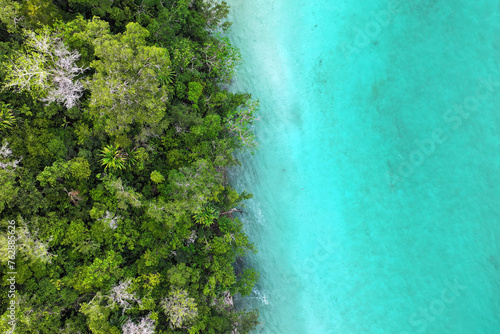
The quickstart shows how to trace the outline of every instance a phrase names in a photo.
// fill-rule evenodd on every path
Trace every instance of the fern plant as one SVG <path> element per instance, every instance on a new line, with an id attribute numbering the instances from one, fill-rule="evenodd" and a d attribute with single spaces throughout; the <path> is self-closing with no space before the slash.
<path id="1" fill-rule="evenodd" d="M 130 167 L 137 163 L 138 159 L 137 158 L 136 152 L 124 152 L 125 156 L 126 156 L 127 162 L 128 167 Z"/>
<path id="2" fill-rule="evenodd" d="M 157 75 L 158 80 L 164 85 L 168 85 L 173 83 L 173 79 L 174 73 L 172 69 L 168 68 L 165 69 Z"/>
<path id="3" fill-rule="evenodd" d="M 127 316 L 118 312 L 115 312 L 110 318 L 109 320 L 110 324 L 117 327 L 121 327 L 127 322 L 128 318 Z"/>
<path id="4" fill-rule="evenodd" d="M 4 132 L 10 129 L 14 124 L 16 120 L 15 117 L 12 112 L 12 109 L 8 108 L 11 106 L 8 104 L 3 103 L 5 102 L 0 102 L 0 130 Z"/>

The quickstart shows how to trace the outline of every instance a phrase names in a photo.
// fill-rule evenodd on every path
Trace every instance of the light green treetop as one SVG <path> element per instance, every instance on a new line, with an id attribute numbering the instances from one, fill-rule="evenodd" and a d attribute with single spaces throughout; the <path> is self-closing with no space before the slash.
<path id="1" fill-rule="evenodd" d="M 189 296 L 186 290 L 175 288 L 170 292 L 168 296 L 162 303 L 164 309 L 166 314 L 170 320 L 170 324 L 172 328 L 179 328 L 186 325 L 190 324 L 197 317 L 198 313 L 197 306 L 194 299 Z"/>
<path id="2" fill-rule="evenodd" d="M 92 62 L 90 66 L 97 71 L 92 79 L 88 81 L 87 86 L 91 91 L 90 106 L 90 111 L 99 122 L 104 121 L 106 131 L 110 134 L 119 134 L 127 131 L 132 123 L 148 124 L 152 125 L 160 122 L 165 113 L 169 90 L 165 80 L 160 79 L 162 74 L 169 71 L 170 59 L 166 49 L 154 46 L 146 46 L 146 38 L 149 32 L 136 23 L 130 23 L 126 26 L 126 30 L 123 34 L 111 35 L 107 23 L 95 18 L 88 26 L 86 34 L 93 45 L 98 59 Z"/>

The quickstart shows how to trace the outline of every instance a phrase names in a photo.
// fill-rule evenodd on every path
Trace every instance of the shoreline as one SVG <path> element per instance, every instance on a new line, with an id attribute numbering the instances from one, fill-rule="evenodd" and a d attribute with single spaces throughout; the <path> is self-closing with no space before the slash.
<path id="1" fill-rule="evenodd" d="M 500 232 L 492 223 L 500 219 L 494 209 L 499 193 L 494 181 L 498 176 L 495 157 L 489 157 L 498 143 L 496 108 L 499 98 L 480 99 L 476 109 L 465 118 L 454 106 L 475 97 L 476 80 L 498 76 L 498 69 L 486 60 L 500 57 L 491 35 L 500 29 L 485 10 L 490 4 L 440 2 L 427 6 L 406 6 L 365 43 L 358 43 L 358 52 L 342 53 L 342 45 L 351 45 L 378 11 L 387 7 L 386 3 L 376 1 L 360 4 L 346 3 L 327 9 L 316 3 L 296 8 L 292 1 L 283 12 L 269 4 L 269 17 L 265 17 L 266 3 L 240 5 L 236 21 L 241 21 L 233 41 L 240 48 L 245 48 L 250 61 L 236 78 L 237 88 L 261 94 L 264 114 L 256 132 L 266 148 L 242 163 L 240 179 L 235 175 L 235 186 L 255 188 L 246 223 L 260 253 L 250 259 L 263 275 L 248 303 L 259 307 L 264 324 L 263 333 L 299 330 L 304 333 L 356 332 L 392 332 L 400 334 L 425 330 L 443 333 L 462 329 L 494 334 L 496 306 L 486 296 L 499 294 L 494 282 L 496 260 L 488 255 L 496 253 L 494 239 Z M 445 112 L 450 121 L 444 125 L 460 125 L 444 143 L 420 160 L 415 146 L 432 137 L 435 129 L 442 126 Z M 387 180 L 387 173 L 398 168 L 398 161 L 411 158 L 416 161 L 413 172 L 401 175 L 402 182 Z M 457 277 L 459 286 L 467 286 L 452 303 L 443 302 L 439 295 Z M 259 51 L 268 44 L 272 29 L 280 30 L 288 41 L 275 41 L 274 46 L 285 51 Z M 491 325 L 476 322 L 481 305 Z M 286 71 L 263 62 L 279 61 L 282 55 L 291 59 L 280 63 Z M 419 310 L 433 310 L 430 305 L 437 307 L 431 322 Z M 275 22 L 270 31 L 257 32 L 266 22 Z M 293 12 L 298 8 L 308 14 L 292 20 Z M 300 127 L 303 133 L 292 141 L 293 132 Z M 286 30 L 293 23 L 297 31 Z M 284 15 L 274 21 L 272 15 Z"/>

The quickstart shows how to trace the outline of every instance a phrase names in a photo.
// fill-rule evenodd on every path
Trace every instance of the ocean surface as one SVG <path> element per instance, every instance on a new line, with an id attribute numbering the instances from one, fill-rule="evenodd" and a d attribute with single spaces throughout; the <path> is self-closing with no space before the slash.
<path id="1" fill-rule="evenodd" d="M 241 217 L 259 253 L 246 257 L 246 263 L 260 271 L 261 277 L 251 296 L 238 300 L 240 307 L 257 307 L 261 315 L 257 333 L 274 334 L 414 334 L 500 334 L 500 4 L 499 0 L 369 0 L 363 1 L 329 0 L 229 0 L 233 24 L 230 39 L 241 50 L 244 63 L 239 69 L 231 90 L 249 92 L 260 101 L 259 121 L 254 129 L 261 147 L 254 155 L 240 154 L 242 165 L 231 172 L 233 186 L 254 193 Z"/>

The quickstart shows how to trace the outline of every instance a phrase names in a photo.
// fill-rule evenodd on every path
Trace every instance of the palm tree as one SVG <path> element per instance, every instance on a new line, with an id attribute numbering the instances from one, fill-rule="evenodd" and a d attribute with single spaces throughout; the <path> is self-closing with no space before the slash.
<path id="1" fill-rule="evenodd" d="M 137 159 L 133 152 L 125 151 L 124 149 L 120 148 L 118 144 L 113 145 L 108 145 L 102 149 L 100 155 L 102 158 L 100 161 L 103 166 L 105 166 L 105 170 L 109 169 L 114 170 L 121 170 L 127 167 L 130 167 L 136 163 Z"/>
<path id="2" fill-rule="evenodd" d="M 120 170 L 125 168 L 127 164 L 127 156 L 126 152 L 122 149 L 117 145 L 108 145 L 101 150 L 101 153 L 102 159 L 100 160 L 101 164 L 105 166 L 105 170 L 110 169 L 115 170 L 120 169 Z"/>
<path id="3" fill-rule="evenodd" d="M 209 204 L 203 208 L 193 216 L 193 217 L 198 224 L 202 224 L 208 226 L 210 226 L 218 217 L 219 219 L 220 212 L 216 208 Z"/>

